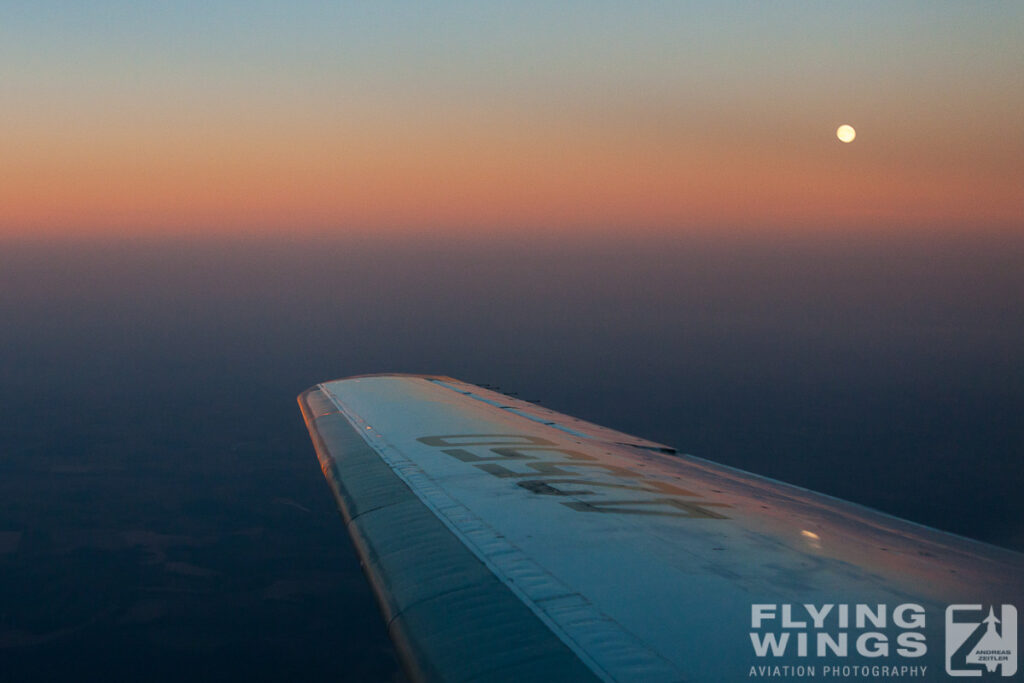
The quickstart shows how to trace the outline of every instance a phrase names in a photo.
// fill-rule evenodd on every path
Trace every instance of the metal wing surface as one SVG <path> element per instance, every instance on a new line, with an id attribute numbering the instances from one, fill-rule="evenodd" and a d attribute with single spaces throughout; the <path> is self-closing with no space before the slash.
<path id="1" fill-rule="evenodd" d="M 402 658 L 416 681 L 715 681 L 748 679 L 752 667 L 835 663 L 928 666 L 927 679 L 942 672 L 946 655 L 944 619 L 948 604 L 1022 605 L 1024 556 L 902 520 L 857 505 L 704 460 L 445 376 L 379 375 L 325 382 L 298 397 L 325 476 L 333 491 Z M 848 632 L 848 653 L 817 657 L 818 632 Z M 861 657 L 856 639 L 871 631 L 887 638 L 886 656 Z M 919 633 L 927 651 L 904 657 L 897 653 L 899 633 Z M 758 655 L 756 643 L 788 631 L 794 640 L 782 651 Z M 925 623 L 907 626 L 894 610 L 905 604 L 921 607 Z M 808 621 L 803 605 L 834 606 L 821 629 Z M 857 627 L 858 605 L 867 605 L 875 619 Z M 807 633 L 809 653 L 797 651 L 797 633 Z M 839 622 L 840 605 L 848 605 L 850 625 Z M 884 625 L 876 625 L 880 605 L 886 609 Z M 765 617 L 756 625 L 752 620 L 755 608 Z M 868 639 L 868 648 L 879 649 L 878 639 Z"/>

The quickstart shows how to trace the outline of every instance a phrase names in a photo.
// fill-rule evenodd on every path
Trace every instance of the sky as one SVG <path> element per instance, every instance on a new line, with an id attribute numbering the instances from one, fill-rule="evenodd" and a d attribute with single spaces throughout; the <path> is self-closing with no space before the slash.
<path id="1" fill-rule="evenodd" d="M 296 2 L 0 1 L 0 239 L 180 235 L 512 234 L 830 232 L 1024 232 L 1024 43 L 1024 4 L 1013 2 L 734 3 L 730 2 Z M 839 143 L 834 130 L 844 122 L 858 130 L 853 144 Z"/>

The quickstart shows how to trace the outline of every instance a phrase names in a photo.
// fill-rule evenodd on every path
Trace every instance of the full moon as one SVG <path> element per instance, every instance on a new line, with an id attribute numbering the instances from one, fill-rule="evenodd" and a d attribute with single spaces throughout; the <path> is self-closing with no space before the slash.
<path id="1" fill-rule="evenodd" d="M 839 140 L 844 143 L 850 143 L 856 138 L 856 132 L 854 128 L 847 124 L 842 124 L 836 131 L 836 135 Z"/>

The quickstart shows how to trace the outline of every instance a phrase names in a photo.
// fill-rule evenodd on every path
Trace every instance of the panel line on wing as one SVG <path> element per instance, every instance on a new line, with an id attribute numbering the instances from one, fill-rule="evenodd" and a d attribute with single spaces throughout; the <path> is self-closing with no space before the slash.
<path id="1" fill-rule="evenodd" d="M 494 400 L 468 390 L 464 390 L 447 381 L 427 377 L 428 381 L 483 403 L 494 406 L 527 419 L 553 428 L 577 437 L 589 440 L 594 440 L 596 435 L 569 427 L 544 415 L 538 415 L 529 411 L 538 411 L 555 415 L 552 411 L 529 404 L 524 401 L 514 400 L 523 407 L 510 405 L 514 399 L 503 397 L 504 400 Z M 626 442 L 625 445 L 633 445 L 663 452 L 675 452 L 674 449 L 642 440 L 638 440 L 634 443 Z M 593 424 L 593 427 L 599 429 L 612 435 L 610 430 Z M 629 437 L 623 434 L 619 436 Z"/>
<path id="2" fill-rule="evenodd" d="M 351 411 L 328 385 L 322 384 L 321 388 L 366 441 L 419 498 L 488 569 L 512 591 L 599 677 L 607 681 L 629 681 L 674 682 L 682 679 L 680 671 L 601 611 L 582 595 L 565 585 L 457 500 L 360 416 Z M 450 390 L 462 392 L 435 380 L 426 380 Z"/>

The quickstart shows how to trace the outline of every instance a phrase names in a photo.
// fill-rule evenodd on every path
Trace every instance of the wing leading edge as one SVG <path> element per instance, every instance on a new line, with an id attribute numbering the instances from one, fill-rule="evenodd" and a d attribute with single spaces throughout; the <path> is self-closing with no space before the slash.
<path id="1" fill-rule="evenodd" d="M 917 629 L 928 650 L 897 663 L 943 667 L 943 614 L 949 604 L 1021 605 L 1024 556 L 910 523 L 856 505 L 695 458 L 675 455 L 671 448 L 608 429 L 446 377 L 381 374 L 321 383 L 298 398 L 319 458 L 403 660 L 416 680 L 437 681 L 644 681 L 733 680 L 748 676 L 750 666 L 807 664 L 810 660 L 795 648 L 759 656 L 755 643 L 776 626 L 784 605 L 825 605 L 874 606 L 916 605 L 926 617 Z M 755 629 L 751 620 L 756 604 L 767 616 Z M 860 646 L 851 643 L 844 663 L 854 663 Z M 899 625 L 891 611 L 881 632 Z M 851 625 L 850 637 L 863 634 Z"/>

